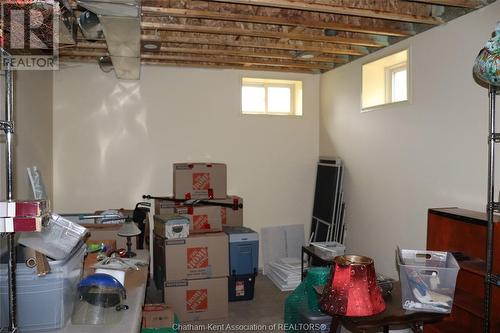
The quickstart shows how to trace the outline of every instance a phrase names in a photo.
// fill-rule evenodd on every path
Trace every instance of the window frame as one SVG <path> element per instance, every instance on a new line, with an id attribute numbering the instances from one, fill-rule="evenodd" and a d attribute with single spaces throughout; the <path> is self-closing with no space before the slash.
<path id="1" fill-rule="evenodd" d="M 240 113 L 243 115 L 247 115 L 290 116 L 302 116 L 302 113 L 297 113 L 297 104 L 302 102 L 302 96 L 299 101 L 298 94 L 297 84 L 303 85 L 303 81 L 301 80 L 266 78 L 245 77 L 247 76 L 241 78 L 240 83 Z M 261 112 L 243 111 L 243 87 L 247 87 L 264 87 L 265 110 Z M 290 112 L 269 112 L 269 99 L 268 88 L 279 88 L 288 88 L 290 91 Z M 245 80 L 253 80 L 256 82 L 245 82 Z M 303 93 L 303 88 L 300 87 L 301 93 Z"/>
<path id="2" fill-rule="evenodd" d="M 400 102 L 404 102 L 408 100 L 408 67 L 407 65 L 408 61 L 402 62 L 385 68 L 385 91 L 386 95 L 385 98 L 386 104 L 396 103 Z M 394 95 L 393 97 L 394 87 L 394 75 L 399 72 L 404 70 L 406 71 L 406 91 L 407 99 L 400 101 L 394 101 Z"/>
<path id="3" fill-rule="evenodd" d="M 361 86 L 360 93 L 360 112 L 362 113 L 386 108 L 390 108 L 412 103 L 412 73 L 411 58 L 412 48 L 408 45 L 389 52 L 384 52 L 384 54 L 373 59 L 366 61 L 361 64 L 360 77 Z M 406 51 L 406 65 L 407 99 L 403 101 L 391 102 L 392 98 L 392 85 L 390 88 L 390 95 L 389 95 L 386 87 L 387 81 L 387 69 L 401 67 L 405 62 L 401 62 L 385 68 L 384 81 L 384 98 L 387 102 L 367 107 L 363 107 L 363 68 L 364 66 L 403 51 Z M 391 77 L 390 81 L 392 81 Z"/>

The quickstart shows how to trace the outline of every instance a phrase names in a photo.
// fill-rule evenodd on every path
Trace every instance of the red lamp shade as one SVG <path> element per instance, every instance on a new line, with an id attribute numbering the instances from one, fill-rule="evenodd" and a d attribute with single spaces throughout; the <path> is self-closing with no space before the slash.
<path id="1" fill-rule="evenodd" d="M 374 264 L 373 259 L 367 257 L 354 255 L 344 255 L 335 258 L 330 280 L 327 286 L 325 286 L 320 302 L 321 310 L 331 315 L 358 316 L 370 316 L 381 312 L 385 310 L 385 304 L 380 290 L 377 284 Z"/>

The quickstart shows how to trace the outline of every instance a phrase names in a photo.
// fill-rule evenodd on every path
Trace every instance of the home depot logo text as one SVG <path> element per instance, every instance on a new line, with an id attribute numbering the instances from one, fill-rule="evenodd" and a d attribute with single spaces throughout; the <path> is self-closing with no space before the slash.
<path id="1" fill-rule="evenodd" d="M 195 312 L 206 311 L 208 308 L 208 293 L 207 289 L 198 289 L 196 290 L 186 290 L 186 310 L 189 312 Z"/>
<path id="2" fill-rule="evenodd" d="M 208 267 L 208 247 L 195 247 L 193 248 L 187 248 L 187 268 L 189 269 L 206 268 Z"/>
<path id="3" fill-rule="evenodd" d="M 208 215 L 204 214 L 206 215 L 193 215 L 193 229 L 196 230 L 205 230 L 210 229 L 210 225 L 208 222 Z"/>
<path id="4" fill-rule="evenodd" d="M 208 190 L 210 187 L 210 177 L 209 173 L 193 173 L 192 176 L 192 184 L 193 190 Z"/>

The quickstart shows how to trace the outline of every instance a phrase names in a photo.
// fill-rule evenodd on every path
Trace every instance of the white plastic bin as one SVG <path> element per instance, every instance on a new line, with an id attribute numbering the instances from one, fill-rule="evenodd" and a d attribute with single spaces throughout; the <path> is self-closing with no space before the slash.
<path id="1" fill-rule="evenodd" d="M 332 259 L 336 257 L 337 256 L 344 255 L 345 251 L 345 246 L 337 242 L 332 241 L 330 242 L 311 242 L 310 244 L 314 246 L 316 250 L 320 252 L 324 258 Z"/>
<path id="2" fill-rule="evenodd" d="M 79 282 L 83 272 L 83 261 L 86 250 L 85 244 L 80 243 L 74 251 L 66 259 L 58 261 L 50 261 L 51 272 L 45 276 L 37 277 L 35 268 L 29 268 L 23 263 L 18 263 L 16 271 L 17 293 L 17 307 L 18 327 L 21 332 L 52 330 L 63 328 L 71 316 Z M 7 265 L 3 263 L 0 267 L 0 327 L 8 327 L 9 320 L 8 313 L 8 298 Z"/>
<path id="3" fill-rule="evenodd" d="M 435 251 L 423 251 L 402 249 L 397 257 L 401 285 L 402 305 L 404 309 L 416 311 L 446 313 L 451 312 L 455 290 L 456 281 L 459 269 L 459 265 L 451 253 Z"/>

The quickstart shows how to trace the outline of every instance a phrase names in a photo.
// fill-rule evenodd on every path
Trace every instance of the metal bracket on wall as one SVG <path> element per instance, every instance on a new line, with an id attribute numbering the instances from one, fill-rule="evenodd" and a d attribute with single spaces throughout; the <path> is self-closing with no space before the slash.
<path id="1" fill-rule="evenodd" d="M 9 133 L 14 133 L 14 122 L 12 121 L 0 121 L 0 130 L 3 130 L 6 134 Z"/>
<path id="2" fill-rule="evenodd" d="M 488 204 L 488 209 L 490 209 L 497 212 L 500 212 L 500 202 L 492 202 Z"/>
<path id="3" fill-rule="evenodd" d="M 492 133 L 489 139 L 489 140 L 493 140 L 495 143 L 499 143 L 500 141 L 500 133 Z"/>
<path id="4" fill-rule="evenodd" d="M 493 285 L 498 286 L 500 287 L 500 275 L 490 275 L 488 279 L 489 283 Z"/>

